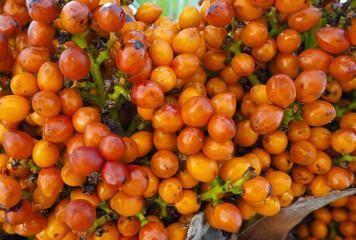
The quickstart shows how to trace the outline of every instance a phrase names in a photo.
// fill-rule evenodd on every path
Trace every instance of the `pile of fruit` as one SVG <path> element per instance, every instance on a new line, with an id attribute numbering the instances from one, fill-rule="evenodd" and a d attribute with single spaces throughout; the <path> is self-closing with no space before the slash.
<path id="1" fill-rule="evenodd" d="M 185 7 L 176 20 L 161 15 L 162 9 L 154 3 L 143 3 L 134 14 L 129 0 L 0 0 L 0 72 L 1 76 L 0 121 L 0 229 L 7 234 L 16 234 L 37 239 L 120 239 L 185 239 L 191 219 L 199 212 L 205 211 L 207 222 L 213 227 L 229 232 L 237 232 L 244 221 L 277 214 L 281 207 L 288 207 L 296 198 L 310 193 L 317 197 L 355 185 L 356 159 L 356 55 L 356 1 L 339 2 L 302 0 L 201 0 L 201 9 L 191 6 Z"/>
<path id="2" fill-rule="evenodd" d="M 319 239 L 350 240 L 354 240 L 356 237 L 356 195 L 341 198 L 333 202 L 327 206 L 314 211 L 311 215 L 304 219 L 302 223 L 297 226 L 296 231 L 296 235 L 301 239 L 315 240 Z"/>

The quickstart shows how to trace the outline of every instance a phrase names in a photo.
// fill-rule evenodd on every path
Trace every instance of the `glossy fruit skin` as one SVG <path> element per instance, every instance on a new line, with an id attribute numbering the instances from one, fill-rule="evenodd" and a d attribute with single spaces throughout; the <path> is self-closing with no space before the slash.
<path id="1" fill-rule="evenodd" d="M 27 99 L 23 97 L 15 95 L 8 95 L 0 98 L 0 120 L 2 120 L 8 122 L 18 122 L 24 120 L 29 113 L 31 107 Z"/>
<path id="2" fill-rule="evenodd" d="M 45 138 L 50 141 L 57 143 L 66 141 L 68 139 L 72 136 L 74 131 L 71 119 L 67 116 L 63 115 L 59 115 L 57 116 L 49 119 L 44 123 L 43 128 L 43 132 L 44 138 Z"/>
<path id="3" fill-rule="evenodd" d="M 291 150 L 290 148 L 291 159 L 296 163 L 302 165 L 307 165 L 313 162 L 316 158 L 316 154 L 317 154 L 315 146 L 309 142 L 305 141 L 299 141 L 292 145 Z"/>
<path id="4" fill-rule="evenodd" d="M 119 69 L 126 74 L 133 75 L 140 73 L 144 68 L 145 67 L 148 56 L 147 52 L 146 52 L 144 44 L 139 41 L 135 40 L 130 40 L 132 41 L 127 42 L 123 47 L 119 49 L 117 53 L 116 64 Z"/>
<path id="5" fill-rule="evenodd" d="M 211 3 L 206 10 L 205 15 L 205 17 L 209 24 L 214 26 L 217 27 L 223 27 L 228 24 L 231 20 L 234 14 L 233 13 L 233 9 L 229 2 L 223 1 L 216 1 L 212 3 Z"/>
<path id="6" fill-rule="evenodd" d="M 130 195 L 135 196 L 140 196 L 144 194 L 148 187 L 149 183 L 147 174 L 145 170 L 140 166 L 132 164 L 128 165 L 125 166 L 128 172 L 128 175 L 127 180 L 121 189 Z"/>
<path id="7" fill-rule="evenodd" d="M 184 215 L 193 214 L 198 211 L 201 205 L 201 201 L 198 198 L 198 196 L 194 191 L 190 190 L 183 190 L 181 197 L 174 203 L 174 207 L 176 208 L 178 212 Z"/>
<path id="8" fill-rule="evenodd" d="M 188 53 L 196 53 L 200 46 L 200 36 L 199 32 L 197 28 L 193 27 L 194 28 L 187 28 L 180 31 L 173 39 L 172 43 L 172 47 L 173 51 L 177 54 Z"/>
<path id="9" fill-rule="evenodd" d="M 141 211 L 141 210 L 143 206 L 143 200 L 141 196 L 132 196 L 128 194 L 121 190 L 119 190 L 119 192 L 115 194 L 115 196 L 114 197 L 110 199 L 110 208 L 114 210 L 120 215 L 130 217 L 128 216 L 133 216 Z"/>
<path id="10" fill-rule="evenodd" d="M 294 29 L 298 31 L 299 32 L 305 32 L 310 30 L 317 25 L 322 16 L 322 11 L 318 8 L 314 6 L 310 6 L 307 8 L 305 8 L 295 13 L 289 15 L 288 18 L 288 23 L 289 27 Z"/>
<path id="11" fill-rule="evenodd" d="M 70 163 L 76 172 L 84 176 L 89 176 L 92 172 L 96 171 L 100 171 L 104 163 L 104 160 L 100 154 L 95 148 L 84 146 L 83 146 L 74 150 L 70 156 Z"/>
<path id="12" fill-rule="evenodd" d="M 160 108 L 155 111 L 154 114 L 152 121 L 152 124 L 154 128 L 159 130 L 165 133 L 174 133 L 184 126 L 184 124 L 181 115 L 181 111 L 180 107 L 172 104 L 165 104 Z"/>
<path id="13" fill-rule="evenodd" d="M 141 108 L 145 108 L 154 109 L 162 105 L 163 105 L 164 95 L 162 88 L 158 83 L 147 80 L 135 85 L 131 90 L 130 95 L 131 97 L 131 101 Z"/>
<path id="14" fill-rule="evenodd" d="M 285 108 L 292 104 L 294 101 L 296 97 L 296 90 L 294 81 L 287 75 L 285 74 L 278 74 L 273 76 L 267 81 L 266 88 L 267 95 L 269 100 L 275 104 L 280 107 Z"/>
<path id="15" fill-rule="evenodd" d="M 271 184 L 272 188 L 272 192 L 271 194 L 276 196 L 279 195 L 280 195 L 286 192 L 290 189 L 292 182 L 292 181 L 291 177 L 287 174 L 281 171 L 275 171 L 268 173 L 265 177 Z"/>
<path id="16" fill-rule="evenodd" d="M 249 180 L 242 184 L 243 188 L 245 192 L 242 196 L 245 200 L 252 201 L 262 201 L 266 199 L 271 193 L 271 186 L 269 182 L 264 178 L 257 176 L 257 177 L 251 180 Z"/>
<path id="17" fill-rule="evenodd" d="M 299 0 L 291 2 L 286 0 L 276 0 L 274 4 L 278 10 L 284 13 L 295 13 L 299 11 L 308 7 L 310 2 L 309 0 L 305 1 L 303 0 Z"/>
<path id="18" fill-rule="evenodd" d="M 241 76 L 248 76 L 252 74 L 255 68 L 255 62 L 253 58 L 249 55 L 245 53 L 241 53 L 237 55 L 232 59 L 231 65 L 235 73 Z"/>
<path id="19" fill-rule="evenodd" d="M 219 141 L 225 141 L 229 140 L 235 136 L 236 130 L 235 124 L 233 120 L 227 116 L 223 114 L 215 114 L 209 121 L 208 126 L 208 130 L 209 134 L 214 140 Z"/>
<path id="20" fill-rule="evenodd" d="M 162 180 L 159 185 L 158 190 L 158 192 L 163 201 L 167 203 L 173 203 L 175 202 L 181 197 L 183 189 L 182 185 L 178 179 L 173 177 L 171 178 L 167 178 Z"/>
<path id="21" fill-rule="evenodd" d="M 196 179 L 202 182 L 209 182 L 213 180 L 218 174 L 218 166 L 216 161 L 211 159 L 206 156 L 201 152 L 198 152 L 188 157 L 187 162 L 187 169 L 190 175 Z"/>
<path id="22" fill-rule="evenodd" d="M 61 104 L 60 100 L 55 93 L 54 93 L 50 91 L 38 91 L 32 98 L 32 106 L 36 113 L 40 116 L 44 118 L 51 118 L 56 116 L 60 113 L 61 109 Z"/>
<path id="23" fill-rule="evenodd" d="M 104 31 L 109 32 L 119 32 L 124 25 L 126 20 L 126 15 L 123 9 L 119 5 L 112 3 L 106 3 L 100 7 L 97 14 L 97 20 L 99 25 Z"/>
<path id="24" fill-rule="evenodd" d="M 351 177 L 348 171 L 338 166 L 333 166 L 330 170 L 326 175 L 327 182 L 331 189 L 336 190 L 341 190 L 345 189 L 350 186 L 351 182 Z"/>
<path id="25" fill-rule="evenodd" d="M 31 235 L 39 233 L 45 229 L 47 224 L 47 218 L 42 214 L 36 211 L 35 211 L 30 214 L 30 215 L 23 224 L 22 224 L 15 226 L 15 232 L 18 233 L 20 233 L 16 230 L 22 229 L 26 232 L 25 235 Z"/>
<path id="26" fill-rule="evenodd" d="M 0 196 L 0 207 L 8 209 L 16 205 L 21 199 L 22 189 L 20 184 L 15 180 L 9 177 L 3 177 L 1 178 L 0 179 L 0 189 L 2 193 Z"/>
<path id="27" fill-rule="evenodd" d="M 92 21 L 92 16 L 89 7 L 82 3 L 80 2 L 74 1 L 70 3 L 65 5 L 61 12 L 61 21 L 63 25 L 66 30 L 72 33 L 82 33 L 86 31 L 90 26 Z"/>
<path id="28" fill-rule="evenodd" d="M 198 71 L 199 67 L 199 59 L 196 54 L 190 53 L 183 53 L 176 56 L 171 63 L 170 66 L 174 71 L 177 77 L 183 79 L 185 79 L 191 77 Z"/>
<path id="29" fill-rule="evenodd" d="M 350 41 L 348 34 L 344 29 L 336 27 L 324 27 L 317 30 L 315 37 L 316 35 L 316 40 L 319 46 L 325 51 L 329 53 L 335 54 L 340 53 L 344 51 L 349 48 L 351 44 Z"/>
<path id="30" fill-rule="evenodd" d="M 150 222 L 141 228 L 139 232 L 139 240 L 167 240 L 169 239 L 167 230 L 159 223 L 151 221 Z"/>
<path id="31" fill-rule="evenodd" d="M 232 182 L 236 181 L 242 177 L 249 167 L 251 167 L 251 162 L 247 159 L 243 157 L 235 157 L 231 159 L 224 162 L 220 168 L 220 172 L 219 174 L 221 178 L 226 182 L 229 178 Z"/>
<path id="32" fill-rule="evenodd" d="M 104 136 L 106 137 L 102 138 L 99 144 L 99 150 L 102 156 L 108 161 L 116 161 L 120 160 L 124 156 L 126 149 L 125 143 L 124 142 L 120 136 L 113 134 L 112 135 Z"/>
<path id="33" fill-rule="evenodd" d="M 59 97 L 59 98 L 61 102 L 62 110 L 63 114 L 64 114 L 71 117 L 74 113 L 77 110 L 83 106 L 83 101 L 81 97 L 77 91 L 71 88 L 65 88 L 60 92 Z"/>
<path id="34" fill-rule="evenodd" d="M 182 116 L 183 122 L 189 126 L 194 127 L 202 127 L 207 125 L 209 120 L 213 115 L 214 111 L 213 106 L 211 102 L 207 97 L 201 96 L 196 96 L 189 99 L 183 104 L 182 109 Z"/>
<path id="35" fill-rule="evenodd" d="M 103 179 L 103 182 L 109 186 L 117 189 L 123 186 L 126 182 L 129 176 L 128 172 L 126 168 L 121 162 L 115 161 L 106 161 L 101 170 L 101 175 Z"/>
<path id="36" fill-rule="evenodd" d="M 154 174 L 159 177 L 162 178 L 167 178 L 173 176 L 177 171 L 179 166 L 178 165 L 178 158 L 173 152 L 166 150 L 162 150 L 158 151 L 152 156 L 151 161 L 151 168 Z"/>
<path id="37" fill-rule="evenodd" d="M 298 100 L 305 103 L 310 103 L 315 101 L 322 95 L 326 88 L 327 82 L 326 74 L 323 71 L 319 70 L 305 70 L 295 79 L 296 95 L 297 100 Z"/>
<path id="38" fill-rule="evenodd" d="M 40 22 L 44 24 L 50 24 L 56 17 L 57 13 L 57 9 L 55 4 L 53 1 L 45 0 L 37 1 L 31 0 L 27 5 L 29 10 L 29 14 L 32 19 L 36 21 Z"/>
<path id="39" fill-rule="evenodd" d="M 11 225 L 16 225 L 24 223 L 30 215 L 32 213 L 33 209 L 31 203 L 27 200 L 21 200 L 18 204 L 13 207 L 12 207 L 7 210 L 6 209 L 6 214 L 5 219 L 6 217 L 6 222 L 10 224 Z"/>
<path id="40" fill-rule="evenodd" d="M 305 123 L 306 123 L 311 126 L 322 126 L 329 123 L 330 122 L 335 118 L 335 109 L 333 105 L 325 101 L 321 100 L 318 100 L 313 102 L 306 104 L 302 107 L 302 110 L 304 114 L 303 118 Z"/>
<path id="41" fill-rule="evenodd" d="M 89 73 L 90 67 L 90 60 L 88 54 L 82 49 L 78 47 L 71 47 L 65 50 L 64 50 L 60 57 L 59 62 L 59 66 L 64 76 L 73 80 L 78 80 L 83 78 Z"/>
<path id="42" fill-rule="evenodd" d="M 280 125 L 282 121 L 284 114 L 283 110 L 280 108 L 272 105 L 264 104 L 260 106 L 256 109 L 256 110 L 252 115 L 250 119 L 250 121 L 251 127 L 254 132 L 258 134 L 267 134 L 272 132 L 277 129 Z"/>
<path id="43" fill-rule="evenodd" d="M 78 200 L 72 200 L 67 206 L 64 213 L 66 222 L 67 224 L 72 230 L 77 231 L 85 231 L 89 229 L 93 224 L 96 218 L 96 214 L 94 206 L 89 202 L 86 200 L 80 199 L 76 199 Z"/>
<path id="44" fill-rule="evenodd" d="M 341 82 L 344 82 L 351 81 L 354 77 L 356 73 L 356 60 L 350 56 L 345 55 L 341 55 L 332 60 L 329 66 L 330 75 L 337 80 Z"/>
<path id="45" fill-rule="evenodd" d="M 315 48 L 311 48 L 305 50 L 298 55 L 299 62 L 299 66 L 304 70 L 308 70 L 313 69 L 321 70 L 325 73 L 329 73 L 329 66 L 333 59 L 333 56 L 320 49 Z"/>
<path id="46" fill-rule="evenodd" d="M 59 195 L 59 194 L 62 190 L 64 186 L 64 183 L 61 177 L 60 171 L 57 167 L 53 166 L 53 167 L 43 169 L 39 172 L 37 180 L 37 185 L 40 191 L 47 197 Z"/>
<path id="47" fill-rule="evenodd" d="M 216 222 L 219 227 L 226 231 L 231 232 L 237 232 L 240 227 L 242 223 L 242 217 L 240 212 L 238 208 L 234 205 L 226 202 L 216 205 L 213 210 L 213 215 Z"/>
<path id="48" fill-rule="evenodd" d="M 199 152 L 202 148 L 203 147 L 204 135 L 202 131 L 198 128 L 192 127 L 187 127 L 178 135 L 177 142 L 177 146 L 179 151 L 185 154 L 193 154 Z"/>
<path id="49" fill-rule="evenodd" d="M 37 73 L 39 70 L 42 64 L 48 61 L 50 61 L 50 51 L 46 48 L 34 47 L 30 46 L 25 49 L 19 53 L 17 60 L 17 63 L 28 72 Z"/>
<path id="50" fill-rule="evenodd" d="M 18 159 L 26 159 L 32 155 L 32 151 L 34 144 L 32 139 L 30 135 L 24 132 L 17 130 L 10 130 L 5 133 L 5 134 L 3 142 L 3 146 L 6 153 L 11 157 Z"/>

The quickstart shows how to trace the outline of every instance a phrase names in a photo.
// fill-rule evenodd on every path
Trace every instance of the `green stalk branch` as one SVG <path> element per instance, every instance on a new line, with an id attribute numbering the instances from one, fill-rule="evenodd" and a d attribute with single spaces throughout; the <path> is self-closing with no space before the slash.
<path id="1" fill-rule="evenodd" d="M 215 179 L 210 183 L 213 187 L 209 189 L 209 190 L 199 195 L 201 201 L 213 201 L 213 206 L 222 202 L 218 197 L 219 194 L 230 192 L 236 195 L 241 194 L 243 191 L 242 184 L 247 181 L 256 177 L 256 174 L 254 173 L 252 168 L 249 168 L 240 179 L 234 182 L 232 182 L 229 178 L 224 184 L 223 180 L 218 177 Z"/>
<path id="2" fill-rule="evenodd" d="M 82 88 L 86 90 L 92 89 L 96 89 L 97 88 L 96 84 L 91 82 L 85 81 L 80 81 L 80 82 L 76 80 L 74 81 L 73 82 L 72 88 Z"/>
<path id="3" fill-rule="evenodd" d="M 148 223 L 150 222 L 150 220 L 146 218 L 144 214 L 146 211 L 146 206 L 144 206 L 140 212 L 135 215 L 135 216 L 139 218 L 141 222 L 141 227 L 142 227 Z"/>
<path id="4" fill-rule="evenodd" d="M 315 35 L 317 30 L 318 30 L 322 27 L 327 23 L 326 16 L 324 17 L 322 17 L 317 25 L 313 28 L 310 31 L 301 33 L 301 35 L 305 43 L 305 47 L 306 49 L 313 48 L 317 48 L 319 47 L 316 40 L 316 36 Z"/>
<path id="5" fill-rule="evenodd" d="M 26 168 L 30 168 L 32 172 L 36 173 L 40 171 L 41 169 L 40 167 L 36 165 L 32 159 L 28 159 L 30 160 L 21 160 L 20 163 L 22 167 Z"/>
<path id="6" fill-rule="evenodd" d="M 271 11 L 267 13 L 266 14 L 270 22 L 271 26 L 271 31 L 269 33 L 270 36 L 273 37 L 277 37 L 279 33 L 283 31 L 283 30 L 287 28 L 285 26 L 281 27 L 278 26 L 278 22 L 276 16 L 276 9 L 275 7 L 271 7 Z"/>
<path id="7" fill-rule="evenodd" d="M 101 102 L 99 106 L 103 106 L 104 105 L 106 96 L 103 87 L 103 79 L 102 75 L 100 71 L 100 67 L 103 61 L 109 58 L 109 51 L 113 44 L 112 40 L 107 43 L 107 50 L 100 52 L 99 56 L 95 60 L 94 55 L 95 54 L 91 50 L 86 40 L 86 38 L 89 34 L 89 30 L 85 32 L 80 34 L 73 34 L 72 41 L 76 43 L 79 47 L 87 51 L 91 64 L 90 67 L 90 72 L 93 80 L 96 85 L 96 90 L 99 96 L 100 102 Z"/>
<path id="8" fill-rule="evenodd" d="M 148 121 L 143 120 L 139 115 L 138 113 L 137 113 L 131 122 L 129 126 L 129 127 L 126 132 L 126 136 L 130 136 L 137 130 L 141 130 L 145 127 L 151 123 Z"/>
<path id="9" fill-rule="evenodd" d="M 252 85 L 255 85 L 253 86 L 261 84 L 257 77 L 257 75 L 253 74 L 252 74 L 248 76 L 248 78 Z"/>
<path id="10" fill-rule="evenodd" d="M 100 203 L 97 208 L 98 208 L 104 211 L 105 213 L 104 215 L 99 218 L 96 219 L 92 227 L 88 230 L 88 234 L 95 230 L 99 227 L 105 224 L 106 222 L 114 220 L 117 220 L 119 216 L 116 212 L 110 209 L 108 205 L 108 202 L 105 201 Z"/>
<path id="11" fill-rule="evenodd" d="M 288 127 L 289 123 L 293 120 L 295 119 L 299 121 L 303 121 L 303 119 L 302 115 L 301 108 L 303 104 L 298 102 L 295 102 L 288 107 L 284 109 L 284 116 L 282 120 L 282 124 L 281 125 Z"/>
<path id="12" fill-rule="evenodd" d="M 168 213 L 167 208 L 167 207 L 171 205 L 163 201 L 159 195 L 154 199 L 154 201 L 159 207 L 161 212 L 160 215 L 161 217 L 168 220 L 171 219 L 171 215 Z"/>
<path id="13" fill-rule="evenodd" d="M 340 107 L 338 106 L 339 102 L 335 103 L 334 105 L 336 113 L 336 118 L 343 117 L 344 115 L 347 111 L 356 109 L 356 101 L 352 101 L 351 103 L 343 107 Z"/>
<path id="14" fill-rule="evenodd" d="M 95 102 L 100 108 L 104 106 L 104 105 L 99 97 L 100 96 L 97 96 L 93 95 L 88 92 L 84 91 L 80 91 L 79 89 L 75 89 L 81 96 L 83 98 L 87 99 L 87 100 Z"/>
<path id="15" fill-rule="evenodd" d="M 229 47 L 229 51 L 233 52 L 236 56 L 237 55 L 241 53 L 241 49 L 240 48 L 243 42 L 242 41 L 242 40 L 238 41 L 239 42 L 234 41 L 233 44 Z"/>
<path id="16" fill-rule="evenodd" d="M 344 155 L 340 158 L 336 158 L 332 159 L 332 162 L 333 166 L 336 166 L 344 162 L 352 162 L 356 161 L 356 156 L 353 156 L 349 154 L 346 154 Z"/>
<path id="17" fill-rule="evenodd" d="M 121 96 L 123 96 L 126 100 L 130 101 L 130 95 L 129 91 L 124 88 L 123 86 L 119 85 L 115 85 L 114 87 L 114 91 L 113 93 L 108 95 L 109 98 L 115 100 L 119 98 Z"/>

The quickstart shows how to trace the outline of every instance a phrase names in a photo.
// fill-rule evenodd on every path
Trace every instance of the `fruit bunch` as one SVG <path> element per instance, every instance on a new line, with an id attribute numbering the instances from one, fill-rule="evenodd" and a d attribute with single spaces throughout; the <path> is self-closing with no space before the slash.
<path id="1" fill-rule="evenodd" d="M 202 0 L 200 12 L 195 6 L 185 7 L 176 20 L 161 15 L 162 9 L 154 3 L 142 4 L 135 13 L 129 6 L 133 1 L 121 0 L 0 0 L 0 67 L 1 77 L 0 120 L 0 227 L 5 233 L 47 239 L 186 239 L 189 222 L 197 212 L 204 211 L 209 225 L 228 232 L 238 232 L 243 221 L 277 214 L 281 207 L 287 207 L 297 198 L 310 191 L 316 197 L 328 194 L 332 190 L 343 190 L 355 184 L 356 160 L 356 63 L 354 49 L 356 42 L 355 0 L 344 3 L 303 0 Z"/>
<path id="2" fill-rule="evenodd" d="M 356 235 L 356 195 L 341 198 L 324 207 L 319 209 L 315 211 L 309 216 L 300 224 L 295 229 L 297 237 L 301 239 L 315 240 L 318 239 L 328 239 L 343 240 L 341 239 L 350 240 L 355 239 Z"/>

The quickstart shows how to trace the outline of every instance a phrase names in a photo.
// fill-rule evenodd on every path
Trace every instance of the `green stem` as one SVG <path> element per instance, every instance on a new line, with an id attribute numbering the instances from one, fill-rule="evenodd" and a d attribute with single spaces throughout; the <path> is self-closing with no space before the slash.
<path id="1" fill-rule="evenodd" d="M 150 220 L 146 218 L 144 214 L 146 211 L 146 206 L 144 206 L 140 212 L 135 215 L 135 216 L 139 218 L 141 222 L 141 227 L 142 227 L 148 223 L 150 222 Z"/>
<path id="2" fill-rule="evenodd" d="M 332 81 L 333 79 L 333 78 L 328 72 L 327 77 L 327 81 L 328 83 Z"/>
<path id="3" fill-rule="evenodd" d="M 252 85 L 255 85 L 253 86 L 261 84 L 258 79 L 257 76 L 258 75 L 252 74 L 248 76 L 248 78 Z"/>
<path id="4" fill-rule="evenodd" d="M 161 213 L 160 211 L 160 216 L 163 218 L 168 220 L 171 219 L 171 215 L 168 213 L 167 208 L 167 207 L 171 205 L 163 201 L 159 195 L 154 199 L 154 202 L 159 206 Z"/>
<path id="5" fill-rule="evenodd" d="M 333 221 L 332 220 L 329 224 L 328 222 L 328 226 L 330 230 L 329 237 L 331 239 L 335 239 L 335 238 L 337 234 L 336 226 L 335 225 Z"/>
<path id="6" fill-rule="evenodd" d="M 295 119 L 299 121 L 303 121 L 302 112 L 301 113 L 301 108 L 303 104 L 298 102 L 294 102 L 293 104 L 288 107 L 284 109 L 284 116 L 282 120 L 282 125 L 285 125 L 287 128 L 291 121 Z"/>
<path id="7" fill-rule="evenodd" d="M 81 96 L 83 98 L 87 99 L 87 100 L 95 102 L 101 109 L 104 105 L 100 98 L 97 96 L 93 95 L 88 92 L 84 91 L 80 91 L 79 89 L 75 89 Z"/>
<path id="8" fill-rule="evenodd" d="M 338 106 L 339 102 L 335 103 L 334 105 L 336 113 L 336 118 L 342 118 L 344 116 L 345 112 L 349 111 L 347 110 L 352 110 L 356 109 L 356 101 L 352 101 L 351 103 L 343 107 L 340 107 Z"/>
<path id="9" fill-rule="evenodd" d="M 115 85 L 114 87 L 114 91 L 113 93 L 108 95 L 109 98 L 114 100 L 118 99 L 121 95 L 125 97 L 126 100 L 130 101 L 130 95 L 129 91 L 124 88 L 123 86 L 119 85 Z"/>
<path id="10" fill-rule="evenodd" d="M 353 156 L 349 154 L 346 154 L 344 155 L 340 158 L 336 158 L 332 159 L 332 162 L 334 166 L 336 166 L 342 163 L 343 162 L 352 162 L 356 161 L 356 156 Z"/>
<path id="11" fill-rule="evenodd" d="M 313 0 L 310 2 L 310 6 L 312 6 L 319 0 Z"/>
<path id="12" fill-rule="evenodd" d="M 90 72 L 93 80 L 97 87 L 96 88 L 97 93 L 98 93 L 101 104 L 99 105 L 103 106 L 105 102 L 105 93 L 103 87 L 103 79 L 102 75 L 100 71 L 100 67 L 102 62 L 109 57 L 109 48 L 106 50 L 100 53 L 97 59 L 94 58 L 94 54 L 93 53 L 90 49 L 86 39 L 89 33 L 89 30 L 85 32 L 80 34 L 73 34 L 72 41 L 76 43 L 79 47 L 87 51 L 91 64 L 90 67 Z M 113 43 L 112 44 L 109 40 L 108 47 L 112 48 L 111 47 Z"/>
<path id="13" fill-rule="evenodd" d="M 29 168 L 33 171 L 32 172 L 36 173 L 40 171 L 42 169 L 34 163 L 32 159 L 28 159 L 30 160 L 21 160 L 20 163 L 22 167 Z"/>
<path id="14" fill-rule="evenodd" d="M 75 80 L 73 86 L 77 88 L 82 88 L 86 90 L 92 89 L 96 89 L 96 87 L 97 87 L 95 83 L 84 81 L 82 82 L 76 81 Z"/>
<path id="15" fill-rule="evenodd" d="M 104 215 L 100 217 L 101 218 L 96 219 L 93 225 L 88 231 L 88 233 L 90 233 L 94 231 L 100 226 L 104 225 L 107 221 L 106 216 Z"/>
<path id="16" fill-rule="evenodd" d="M 353 0 L 353 1 L 350 5 L 348 9 L 349 10 L 356 8 L 356 1 Z"/>
<path id="17" fill-rule="evenodd" d="M 110 50 L 114 44 L 114 42 L 113 41 L 109 41 L 105 44 L 107 45 L 107 49 L 105 51 L 101 51 L 96 59 L 96 64 L 100 65 L 99 66 L 106 60 L 110 58 Z"/>
<path id="18" fill-rule="evenodd" d="M 230 192 L 236 195 L 241 194 L 243 191 L 242 184 L 247 181 L 256 177 L 256 175 L 253 171 L 253 169 L 249 168 L 243 175 L 240 179 L 234 182 L 232 182 L 229 178 L 224 184 L 223 181 L 219 178 L 214 179 L 212 183 L 213 187 L 211 188 L 207 191 L 199 195 L 201 201 L 210 201 L 212 200 L 214 206 L 217 204 L 222 202 L 218 197 L 219 194 Z"/>
<path id="19" fill-rule="evenodd" d="M 286 27 L 285 26 L 281 27 L 278 26 L 278 22 L 276 16 L 276 9 L 275 7 L 271 7 L 271 11 L 266 14 L 266 15 L 269 19 L 271 26 L 271 32 L 270 30 L 269 35 L 273 37 L 277 37 L 279 33 L 283 31 Z"/>
<path id="20" fill-rule="evenodd" d="M 234 41 L 233 43 L 229 48 L 229 50 L 235 54 L 236 55 L 240 54 L 241 53 L 241 49 L 240 48 L 243 42 L 242 41 L 242 40 L 238 41 L 239 42 Z"/>
<path id="21" fill-rule="evenodd" d="M 310 31 L 301 33 L 301 35 L 303 38 L 305 43 L 305 47 L 306 49 L 313 48 L 317 48 L 319 47 L 316 40 L 316 31 L 320 29 L 322 27 L 327 23 L 326 17 L 322 17 L 317 25 L 313 28 Z"/>
<path id="22" fill-rule="evenodd" d="M 250 226 L 260 219 L 262 216 L 260 214 L 256 213 L 255 216 L 248 220 L 247 221 L 247 227 Z"/>
<path id="23" fill-rule="evenodd" d="M 338 28 L 339 27 L 340 28 L 344 28 L 344 26 L 346 22 L 346 20 L 344 16 L 341 16 L 339 20 Z"/>
<path id="24" fill-rule="evenodd" d="M 117 104 L 112 108 L 110 109 L 109 114 L 110 118 L 114 119 L 117 127 L 118 127 L 119 131 L 119 135 L 122 137 L 126 136 L 125 130 L 124 129 L 119 118 L 119 111 L 124 103 L 125 103 L 125 99 L 123 98 L 121 98 L 118 104 Z"/>
<path id="25" fill-rule="evenodd" d="M 26 199 L 31 200 L 33 196 L 33 193 L 32 192 L 22 191 L 22 199 Z"/>
<path id="26" fill-rule="evenodd" d="M 131 122 L 129 127 L 126 132 L 126 136 L 131 136 L 137 129 L 140 130 L 141 130 L 148 125 L 151 122 L 143 120 L 139 115 L 138 113 L 137 113 Z"/>
<path id="27" fill-rule="evenodd" d="M 107 222 L 109 221 L 107 216 L 110 215 L 111 215 L 110 219 L 118 219 L 118 217 L 119 217 L 117 213 L 109 208 L 108 203 L 109 202 L 104 201 L 99 204 L 97 208 L 98 208 L 104 211 L 107 214 L 105 214 L 99 218 L 95 220 L 94 224 L 93 225 L 88 231 L 88 233 L 92 233 L 91 232 L 96 230 L 99 227 L 103 225 Z"/>
<path id="28" fill-rule="evenodd" d="M 135 160 L 135 164 L 139 165 L 150 166 L 151 163 L 149 158 L 148 157 L 144 157 L 144 158 L 137 159 Z"/>

